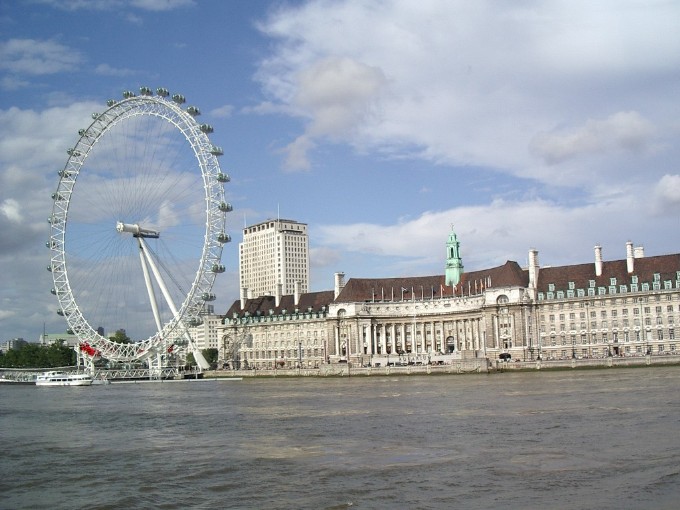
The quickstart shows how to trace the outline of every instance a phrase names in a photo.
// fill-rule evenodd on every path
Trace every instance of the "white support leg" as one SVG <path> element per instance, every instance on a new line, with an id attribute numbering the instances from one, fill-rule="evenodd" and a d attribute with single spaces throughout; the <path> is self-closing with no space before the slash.
<path id="1" fill-rule="evenodd" d="M 149 253 L 148 253 L 146 245 L 142 237 L 138 237 L 139 244 L 142 252 L 148 264 L 152 271 L 162 293 L 175 318 L 178 314 L 178 311 L 166 286 L 155 263 Z M 194 356 L 194 358 L 200 367 L 205 370 L 209 368 L 209 365 L 200 351 L 196 347 L 188 332 L 185 328 L 183 332 L 192 349 Z"/>

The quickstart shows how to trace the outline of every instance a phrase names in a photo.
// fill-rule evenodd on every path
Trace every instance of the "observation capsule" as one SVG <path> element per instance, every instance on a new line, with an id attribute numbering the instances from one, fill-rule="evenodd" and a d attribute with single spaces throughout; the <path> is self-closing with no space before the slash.
<path id="1" fill-rule="evenodd" d="M 213 264 L 211 271 L 214 273 L 224 273 L 226 269 L 224 265 L 215 263 L 217 264 Z"/>
<path id="2" fill-rule="evenodd" d="M 53 193 L 51 196 L 52 199 L 56 201 L 60 201 L 63 200 L 63 196 L 57 193 Z"/>
<path id="3" fill-rule="evenodd" d="M 165 88 L 160 87 L 156 89 L 156 94 L 161 97 L 165 97 L 169 96 L 169 91 Z"/>
<path id="4" fill-rule="evenodd" d="M 139 88 L 140 92 L 140 95 L 148 96 L 152 96 L 153 94 L 153 93 L 152 89 L 148 87 L 143 86 Z"/>
<path id="5" fill-rule="evenodd" d="M 222 212 L 230 212 L 234 209 L 233 208 L 231 204 L 226 202 L 222 202 L 218 207 Z"/>
<path id="6" fill-rule="evenodd" d="M 92 113 L 91 117 L 92 117 L 93 120 L 97 120 L 100 116 L 102 114 L 96 113 Z"/>
<path id="7" fill-rule="evenodd" d="M 213 126 L 212 126 L 208 124 L 202 124 L 201 126 L 200 124 L 200 129 L 203 133 L 207 134 L 215 132 L 214 131 Z"/>
<path id="8" fill-rule="evenodd" d="M 217 178 L 216 176 L 218 182 L 225 183 L 230 181 L 230 177 L 228 174 L 222 173 L 221 172 L 217 174 Z"/>
<path id="9" fill-rule="evenodd" d="M 201 112 L 200 111 L 198 107 L 194 106 L 190 106 L 187 108 L 187 112 L 194 117 L 200 115 Z"/>
<path id="10" fill-rule="evenodd" d="M 210 153 L 216 156 L 220 156 L 224 154 L 223 150 L 221 147 L 217 146 L 212 146 L 210 150 Z"/>
<path id="11" fill-rule="evenodd" d="M 180 94 L 174 94 L 172 97 L 173 102 L 174 102 L 178 104 L 182 104 L 186 102 L 185 96 L 184 96 Z"/>
<path id="12" fill-rule="evenodd" d="M 127 99 L 131 98 L 136 97 L 134 92 L 128 90 L 123 92 L 123 96 L 126 100 Z"/>
<path id="13" fill-rule="evenodd" d="M 189 320 L 189 325 L 194 327 L 197 326 L 201 325 L 203 322 L 200 318 L 193 318 Z"/>
<path id="14" fill-rule="evenodd" d="M 81 155 L 81 153 L 73 148 L 71 148 L 67 150 L 67 154 L 70 156 L 72 156 L 77 157 Z"/>
<path id="15" fill-rule="evenodd" d="M 79 131 L 78 129 L 78 133 L 81 137 L 85 134 L 86 130 L 84 129 L 80 129 Z"/>
<path id="16" fill-rule="evenodd" d="M 113 106 L 117 103 L 116 100 L 112 99 L 108 99 L 106 103 L 108 107 L 112 107 Z"/>
<path id="17" fill-rule="evenodd" d="M 216 295 L 213 293 L 203 293 L 202 296 L 202 300 L 207 301 L 212 301 L 216 300 Z"/>
<path id="18" fill-rule="evenodd" d="M 60 177 L 68 177 L 72 174 L 71 173 L 63 169 L 57 172 Z"/>
<path id="19" fill-rule="evenodd" d="M 217 236 L 217 241 L 221 243 L 227 243 L 231 241 L 231 238 L 229 234 L 222 232 Z"/>

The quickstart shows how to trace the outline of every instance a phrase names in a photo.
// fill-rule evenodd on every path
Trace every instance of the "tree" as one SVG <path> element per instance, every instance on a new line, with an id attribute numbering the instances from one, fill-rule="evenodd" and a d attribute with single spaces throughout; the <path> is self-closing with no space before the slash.
<path id="1" fill-rule="evenodd" d="M 110 341 L 122 344 L 127 344 L 131 343 L 131 339 L 127 336 L 125 330 L 121 329 L 120 329 L 116 331 L 114 335 L 110 336 L 109 339 Z"/>
<path id="2" fill-rule="evenodd" d="M 20 345 L 15 349 L 10 349 L 5 353 L 0 355 L 0 367 L 9 368 L 51 368 L 67 366 L 72 366 L 76 364 L 76 355 L 75 351 L 66 345 L 56 343 L 46 346 L 33 343 L 28 343 Z"/>
<path id="3" fill-rule="evenodd" d="M 210 365 L 216 364 L 218 359 L 218 355 L 219 353 L 217 348 L 206 348 L 201 351 L 201 352 L 206 360 Z"/>

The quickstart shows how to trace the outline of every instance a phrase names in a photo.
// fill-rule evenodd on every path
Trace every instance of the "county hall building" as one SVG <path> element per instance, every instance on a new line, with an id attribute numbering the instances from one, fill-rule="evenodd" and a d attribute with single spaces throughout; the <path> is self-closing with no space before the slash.
<path id="1" fill-rule="evenodd" d="M 601 246 L 595 246 L 594 261 L 570 266 L 540 267 L 537 250 L 529 250 L 527 268 L 513 261 L 485 269 L 465 272 L 457 235 L 452 230 L 446 243 L 445 273 L 440 275 L 391 278 L 346 278 L 342 273 L 336 273 L 333 291 L 303 292 L 301 283 L 295 282 L 292 293 L 282 293 L 283 285 L 277 285 L 275 292 L 255 297 L 245 287 L 225 315 L 218 348 L 221 363 L 232 368 L 266 368 L 319 367 L 325 364 L 349 363 L 364 366 L 385 366 L 395 364 L 445 364 L 473 358 L 534 360 L 677 354 L 675 327 L 680 320 L 680 254 L 645 257 L 643 249 L 629 242 L 621 250 L 621 259 L 604 260 Z"/>

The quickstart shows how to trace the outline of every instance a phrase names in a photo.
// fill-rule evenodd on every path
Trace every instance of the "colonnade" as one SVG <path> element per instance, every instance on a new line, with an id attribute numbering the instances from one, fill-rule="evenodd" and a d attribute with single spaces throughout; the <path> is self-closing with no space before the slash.
<path id="1" fill-rule="evenodd" d="M 363 355 L 380 355 L 406 353 L 418 354 L 437 353 L 445 353 L 459 351 L 484 351 L 485 345 L 486 333 L 482 316 L 448 320 L 425 320 L 419 319 L 408 321 L 384 321 L 358 318 L 342 319 L 336 323 L 334 337 L 335 353 L 342 358 Z"/>

